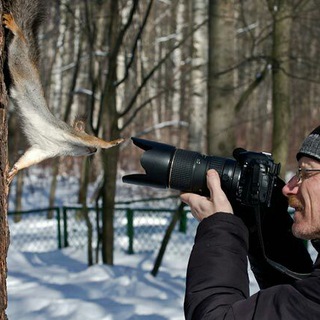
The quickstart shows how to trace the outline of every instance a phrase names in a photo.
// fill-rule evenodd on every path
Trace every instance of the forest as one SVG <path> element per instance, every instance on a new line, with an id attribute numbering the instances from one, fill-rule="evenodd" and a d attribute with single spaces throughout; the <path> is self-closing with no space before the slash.
<path id="1" fill-rule="evenodd" d="M 318 21 L 319 9 L 316 1 L 262 1 L 254 4 L 249 1 L 189 1 L 185 0 L 163 1 L 73 1 L 63 0 L 50 2 L 48 13 L 40 34 L 41 75 L 48 103 L 53 114 L 71 123 L 76 115 L 85 115 L 90 132 L 106 139 L 140 137 L 172 144 L 178 147 L 216 155 L 229 156 L 236 145 L 252 150 L 272 152 L 276 160 L 291 169 L 295 166 L 294 155 L 302 139 L 318 122 L 318 102 L 317 92 L 319 80 L 318 62 Z M 126 171 L 137 170 L 137 153 L 128 140 L 118 151 L 112 150 L 107 158 L 115 158 L 120 168 Z M 25 147 L 20 135 L 15 129 L 17 120 L 12 111 L 10 115 L 9 136 L 10 155 L 12 159 Z M 65 167 L 68 161 L 62 161 L 61 166 Z"/>
<path id="2" fill-rule="evenodd" d="M 88 183 L 101 179 L 100 187 L 96 194 L 96 201 L 101 200 L 103 209 L 102 221 L 103 263 L 112 264 L 113 211 L 116 193 L 116 182 L 122 174 L 141 170 L 139 163 L 140 153 L 130 140 L 132 136 L 161 142 L 206 154 L 229 157 L 236 146 L 251 150 L 272 152 L 275 161 L 282 164 L 282 177 L 289 170 L 294 170 L 296 165 L 295 154 L 302 140 L 319 122 L 319 100 L 320 68 L 319 64 L 320 8 L 316 0 L 266 0 L 257 2 L 242 0 L 211 1 L 203 0 L 59 0 L 48 2 L 47 12 L 40 30 L 40 74 L 46 98 L 50 109 L 55 116 L 69 123 L 78 115 L 86 116 L 87 131 L 106 140 L 112 140 L 121 137 L 127 140 L 118 147 L 100 152 L 95 157 L 52 159 L 39 165 L 52 171 L 52 182 L 48 207 L 54 203 L 56 183 L 59 175 L 76 175 L 79 179 L 79 204 L 87 205 Z M 20 129 L 18 116 L 10 103 L 8 114 L 9 123 L 8 127 L 9 163 L 13 163 L 27 146 Z M 17 195 L 22 194 L 25 169 L 15 179 Z M 21 206 L 17 197 L 16 210 L 22 210 Z"/>
<path id="3" fill-rule="evenodd" d="M 295 154 L 304 137 L 319 123 L 320 54 L 320 6 L 317 0 L 147 0 L 53 0 L 47 2 L 47 8 L 39 33 L 40 73 L 46 99 L 53 115 L 71 124 L 78 114 L 86 118 L 87 131 L 106 140 L 112 140 L 121 137 L 127 140 L 118 147 L 97 153 L 94 157 L 53 159 L 41 163 L 38 167 L 51 170 L 52 180 L 48 207 L 54 203 L 58 175 L 77 175 L 79 183 L 79 203 L 87 207 L 88 184 L 101 179 L 95 200 L 102 202 L 102 261 L 113 265 L 113 211 L 116 193 L 116 181 L 124 174 L 141 170 L 139 160 L 141 153 L 131 142 L 130 136 L 153 140 L 206 154 L 229 157 L 236 146 L 250 150 L 271 152 L 276 162 L 282 163 L 281 175 L 296 168 Z M 4 112 L 5 99 L 3 95 L 6 91 L 1 83 L 0 118 L 3 124 L 8 115 L 8 148 L 9 161 L 11 165 L 28 146 L 20 130 L 19 116 L 10 102 L 7 116 Z M 5 128 L 1 126 L 0 139 L 4 142 L 0 158 L 2 175 L 6 167 Z M 29 169 L 20 172 L 14 181 L 17 195 L 22 194 L 24 177 Z M 3 51 L 3 34 L 1 30 L 0 45 Z M 2 180 L 2 190 L 9 191 Z M 17 199 L 16 210 L 22 209 Z M 3 64 L 3 54 L 0 59 Z"/>
<path id="4" fill-rule="evenodd" d="M 50 170 L 52 179 L 48 207 L 54 204 L 58 176 L 70 175 L 77 177 L 79 185 L 79 203 L 86 209 L 89 183 L 99 181 L 94 200 L 102 206 L 102 262 L 113 265 L 113 214 L 118 182 L 124 174 L 141 171 L 139 160 L 142 153 L 131 142 L 130 137 L 137 137 L 161 142 L 210 155 L 230 157 L 235 146 L 249 150 L 271 152 L 276 162 L 281 164 L 281 176 L 296 168 L 295 155 L 304 137 L 319 124 L 320 54 L 320 7 L 317 0 L 265 0 L 261 1 L 229 0 L 48 0 L 39 35 L 39 73 L 48 105 L 54 116 L 70 124 L 78 115 L 86 118 L 87 132 L 109 141 L 120 137 L 127 139 L 120 146 L 89 157 L 50 159 L 38 165 L 40 169 Z M 0 119 L 0 138 L 2 145 L 0 156 L 1 190 L 0 204 L 1 208 L 0 225 L 2 231 L 0 257 L 6 256 L 8 235 L 6 216 L 6 196 L 9 191 L 4 179 L 7 168 L 7 141 L 9 165 L 13 164 L 28 145 L 21 131 L 20 119 L 12 103 L 8 102 L 1 72 Z M 18 174 L 13 183 L 16 189 L 16 211 L 23 210 L 21 206 L 24 179 L 28 172 L 28 168 Z M 0 309 L 4 308 L 6 297 L 4 281 L 6 272 L 3 267 L 0 286 L 3 298 L 0 302 Z M 4 30 L 0 28 L 1 67 L 5 64 Z M 11 0 L 1 0 L 0 7 L 2 13 L 2 5 Z"/>

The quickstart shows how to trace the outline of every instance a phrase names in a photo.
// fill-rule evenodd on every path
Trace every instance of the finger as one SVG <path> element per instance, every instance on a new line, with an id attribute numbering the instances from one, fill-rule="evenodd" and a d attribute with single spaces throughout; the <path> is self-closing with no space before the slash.
<path id="1" fill-rule="evenodd" d="M 203 197 L 199 195 L 192 193 L 182 193 L 180 196 L 181 200 L 185 203 L 190 206 L 192 202 L 193 203 L 200 201 Z"/>
<path id="2" fill-rule="evenodd" d="M 210 192 L 210 199 L 213 199 L 218 194 L 216 194 L 221 188 L 220 179 L 217 171 L 213 169 L 211 169 L 207 171 L 207 185 Z"/>
<path id="3" fill-rule="evenodd" d="M 233 210 L 231 205 L 227 197 L 221 187 L 221 181 L 218 172 L 212 169 L 207 172 L 207 180 L 208 188 L 210 192 L 210 196 L 215 206 L 216 211 L 229 212 L 233 213 Z"/>

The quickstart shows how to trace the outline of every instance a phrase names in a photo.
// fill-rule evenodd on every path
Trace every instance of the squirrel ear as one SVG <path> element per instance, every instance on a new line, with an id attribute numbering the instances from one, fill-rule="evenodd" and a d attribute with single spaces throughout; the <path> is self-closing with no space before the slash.
<path id="1" fill-rule="evenodd" d="M 73 126 L 73 128 L 77 131 L 83 132 L 85 131 L 86 123 L 86 117 L 84 116 L 77 116 L 74 121 Z"/>

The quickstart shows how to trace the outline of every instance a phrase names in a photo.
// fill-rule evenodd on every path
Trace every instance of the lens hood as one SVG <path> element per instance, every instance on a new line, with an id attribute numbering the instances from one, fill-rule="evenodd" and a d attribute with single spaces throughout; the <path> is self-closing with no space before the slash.
<path id="1" fill-rule="evenodd" d="M 140 160 L 141 164 L 144 169 L 146 174 L 135 174 L 127 175 L 122 178 L 123 182 L 133 184 L 155 187 L 160 188 L 168 188 L 168 185 L 171 163 L 176 150 L 177 149 L 173 146 L 153 141 L 132 137 L 132 140 L 134 144 L 145 151 Z"/>

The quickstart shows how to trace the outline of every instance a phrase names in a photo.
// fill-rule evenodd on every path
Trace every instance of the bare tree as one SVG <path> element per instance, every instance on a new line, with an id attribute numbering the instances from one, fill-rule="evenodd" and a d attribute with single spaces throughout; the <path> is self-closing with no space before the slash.
<path id="1" fill-rule="evenodd" d="M 8 169 L 8 137 L 7 116 L 8 98 L 5 84 L 4 73 L 3 74 L 5 56 L 4 52 L 5 40 L 3 27 L 0 25 L 0 139 L 1 143 L 0 154 L 0 217 L 0 260 L 0 320 L 4 320 L 7 319 L 6 313 L 7 303 L 7 286 L 6 282 L 7 276 L 7 255 L 9 243 L 9 230 L 7 216 L 7 209 L 8 187 L 6 180 Z M 0 15 L 2 18 L 3 10 L 3 4 L 0 0 Z"/>
<path id="2" fill-rule="evenodd" d="M 208 113 L 207 113 L 208 150 L 210 154 L 223 155 L 230 155 L 235 145 L 234 124 L 234 114 L 235 99 L 234 95 L 235 81 L 235 72 L 233 68 L 235 64 L 235 0 L 228 0 L 226 1 L 209 1 L 209 31 L 208 35 L 209 39 L 208 43 L 209 51 L 208 78 Z"/>
<path id="3" fill-rule="evenodd" d="M 181 110 L 187 109 L 188 114 L 189 130 L 188 145 L 190 149 L 195 151 L 204 152 L 206 146 L 205 143 L 206 132 L 207 114 L 206 68 L 207 54 L 206 46 L 207 36 L 207 31 L 206 24 L 191 36 L 187 53 L 185 59 L 185 64 L 190 66 L 189 84 L 186 88 L 189 89 L 189 101 L 185 104 L 185 94 L 181 92 Z M 188 34 L 191 30 L 192 26 L 200 24 L 207 20 L 207 1 L 201 0 L 194 1 L 192 0 L 186 0 L 186 17 L 185 22 L 188 26 Z M 182 75 L 182 80 L 186 77 Z"/>
<path id="4" fill-rule="evenodd" d="M 273 17 L 273 27 L 272 38 L 273 42 L 272 51 L 272 74 L 273 84 L 272 89 L 273 111 L 273 120 L 272 147 L 274 158 L 282 164 L 282 173 L 286 173 L 286 166 L 288 151 L 288 136 L 290 124 L 290 79 L 288 75 L 290 72 L 290 63 L 289 59 L 290 51 L 290 44 L 291 30 L 293 18 L 293 5 L 292 1 L 279 1 L 276 3 L 273 1 L 269 1 L 269 9 Z"/>

